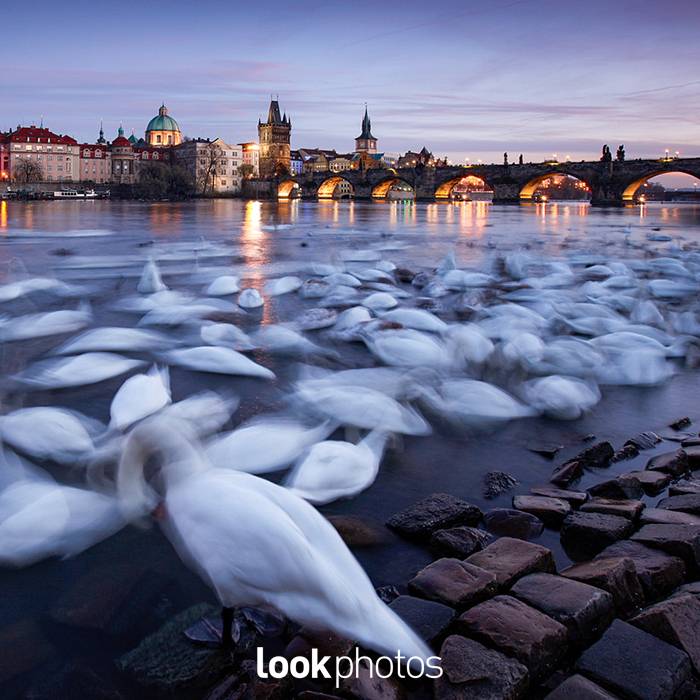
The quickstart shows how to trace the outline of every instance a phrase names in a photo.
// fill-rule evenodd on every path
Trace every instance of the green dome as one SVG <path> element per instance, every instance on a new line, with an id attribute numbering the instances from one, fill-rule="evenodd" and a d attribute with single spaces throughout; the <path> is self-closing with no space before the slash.
<path id="1" fill-rule="evenodd" d="M 151 119 L 147 126 L 146 131 L 180 131 L 178 124 L 172 117 L 168 116 L 166 106 L 162 105 L 157 116 Z"/>

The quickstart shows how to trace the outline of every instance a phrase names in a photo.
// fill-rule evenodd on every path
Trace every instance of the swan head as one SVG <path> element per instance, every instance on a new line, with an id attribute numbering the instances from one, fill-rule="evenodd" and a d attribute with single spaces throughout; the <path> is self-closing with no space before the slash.
<path id="1" fill-rule="evenodd" d="M 204 468 L 203 457 L 192 427 L 185 421 L 173 417 L 154 416 L 140 423 L 127 435 L 117 471 L 117 491 L 122 511 L 127 519 L 134 520 L 153 512 L 161 502 L 162 498 L 146 479 L 145 467 L 151 457 L 157 457 L 166 488 L 174 482 Z"/>

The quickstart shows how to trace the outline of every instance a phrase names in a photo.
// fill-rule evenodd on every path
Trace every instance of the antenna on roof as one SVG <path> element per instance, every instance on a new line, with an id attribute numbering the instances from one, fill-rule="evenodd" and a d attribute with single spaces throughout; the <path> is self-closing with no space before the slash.
<path id="1" fill-rule="evenodd" d="M 43 128 L 43 113 L 40 117 L 40 128 Z"/>

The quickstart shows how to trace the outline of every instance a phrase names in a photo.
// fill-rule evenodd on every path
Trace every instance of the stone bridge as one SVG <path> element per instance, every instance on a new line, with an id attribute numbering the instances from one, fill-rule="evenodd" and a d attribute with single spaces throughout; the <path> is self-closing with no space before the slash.
<path id="1" fill-rule="evenodd" d="M 331 198 L 338 184 L 347 181 L 352 186 L 352 196 L 356 199 L 380 199 L 385 197 L 393 185 L 406 184 L 412 189 L 417 200 L 431 201 L 450 198 L 453 187 L 465 176 L 479 177 L 493 193 L 493 203 L 514 203 L 531 200 L 541 181 L 555 174 L 570 175 L 586 183 L 592 192 L 591 204 L 596 205 L 622 205 L 634 202 L 635 191 L 648 180 L 663 173 L 684 173 L 700 178 L 700 158 L 665 158 L 653 160 L 646 159 L 605 162 L 553 162 L 514 164 L 432 167 L 389 169 L 349 170 L 337 173 L 325 172 L 263 180 L 244 180 L 243 195 L 254 198 Z"/>

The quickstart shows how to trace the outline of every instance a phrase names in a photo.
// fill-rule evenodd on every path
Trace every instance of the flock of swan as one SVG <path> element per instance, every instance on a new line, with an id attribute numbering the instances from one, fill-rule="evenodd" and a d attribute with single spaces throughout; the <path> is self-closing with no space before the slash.
<path id="1" fill-rule="evenodd" d="M 372 486 L 393 436 L 427 436 L 442 423 L 462 432 L 494 427 L 509 420 L 539 416 L 571 421 L 596 406 L 606 385 L 654 385 L 668 380 L 685 360 L 692 361 L 700 335 L 697 295 L 700 288 L 700 253 L 668 247 L 664 254 L 611 259 L 599 254 L 575 254 L 554 261 L 521 250 L 494 259 L 489 271 L 460 268 L 454 253 L 413 275 L 399 269 L 379 249 L 347 250 L 330 263 L 300 263 L 294 272 L 248 287 L 224 265 L 201 267 L 177 289 L 153 258 L 146 263 L 134 287 L 109 299 L 108 307 L 131 321 L 122 326 L 94 326 L 89 286 L 40 277 L 0 284 L 0 304 L 38 295 L 60 309 L 0 318 L 0 339 L 4 343 L 56 337 L 55 347 L 6 380 L 19 393 L 47 389 L 60 405 L 61 390 L 124 378 L 110 402 L 108 421 L 100 421 L 59 405 L 23 407 L 0 416 L 0 565 L 22 567 L 49 557 L 72 557 L 129 525 L 155 519 L 181 558 L 212 588 L 224 609 L 242 605 L 271 605 L 300 624 L 332 630 L 377 651 L 429 657 L 428 647 L 377 596 L 370 581 L 335 530 L 314 506 L 353 497 Z M 277 362 L 296 363 L 296 377 L 284 390 L 287 412 L 259 415 L 232 428 L 240 402 L 235 377 L 275 383 Z M 221 388 L 173 400 L 170 376 L 182 370 L 219 375 Z M 261 323 L 262 311 L 285 295 L 295 295 L 303 309 L 292 321 Z M 260 475 L 283 472 L 279 485 Z M 347 362 L 349 346 L 357 362 Z"/>

